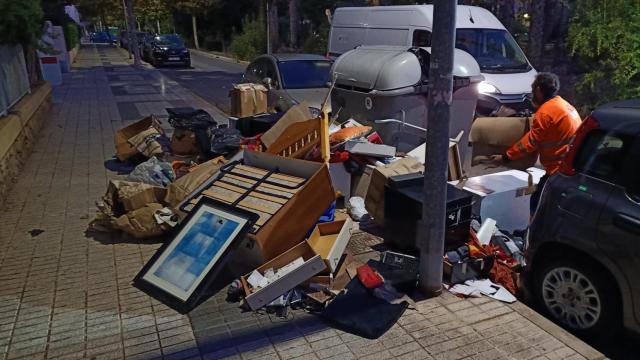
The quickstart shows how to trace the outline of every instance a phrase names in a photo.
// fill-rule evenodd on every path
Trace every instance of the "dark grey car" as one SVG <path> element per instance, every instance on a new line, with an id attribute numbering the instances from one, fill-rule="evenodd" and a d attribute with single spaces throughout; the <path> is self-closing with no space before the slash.
<path id="1" fill-rule="evenodd" d="M 640 100 L 629 100 L 609 104 L 598 108 L 583 122 L 560 171 L 549 179 L 544 189 L 541 201 L 530 228 L 527 253 L 527 283 L 536 300 L 551 318 L 565 327 L 581 335 L 596 336 L 612 334 L 621 327 L 640 333 Z"/>
<path id="2" fill-rule="evenodd" d="M 329 91 L 327 84 L 330 80 L 330 70 L 332 62 L 323 56 L 311 54 L 273 54 L 259 56 L 247 66 L 243 79 L 246 82 L 262 84 L 269 88 L 269 105 L 278 107 L 284 110 L 295 104 L 306 101 L 311 108 L 320 109 Z"/>

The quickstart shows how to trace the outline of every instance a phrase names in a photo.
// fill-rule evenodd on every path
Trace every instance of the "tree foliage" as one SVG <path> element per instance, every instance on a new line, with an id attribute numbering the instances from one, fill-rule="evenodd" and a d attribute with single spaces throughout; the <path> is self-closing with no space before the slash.
<path id="1" fill-rule="evenodd" d="M 192 15 L 199 15 L 212 10 L 220 4 L 220 0 L 175 0 L 170 2 L 174 8 L 178 10 L 186 13 Z"/>
<path id="2" fill-rule="evenodd" d="M 578 83 L 578 94 L 585 105 L 592 107 L 605 102 L 618 99 L 636 98 L 640 96 L 640 2 L 636 0 L 577 0 L 575 15 L 571 23 L 569 33 L 569 46 L 575 61 L 584 69 L 584 73 Z"/>
<path id="3" fill-rule="evenodd" d="M 31 45 L 39 38 L 42 32 L 42 24 L 43 12 L 39 0 L 24 0 L 20 1 L 10 0 L 0 0 L 0 38 L 0 44 L 14 44 Z"/>
<path id="4" fill-rule="evenodd" d="M 238 58 L 244 60 L 251 60 L 262 53 L 266 52 L 266 43 L 265 24 L 258 19 L 254 19 L 250 17 L 246 17 L 242 22 L 242 32 L 239 33 L 233 36 L 230 48 L 231 52 Z"/>
<path id="5" fill-rule="evenodd" d="M 98 20 L 102 21 L 104 26 L 120 24 L 124 29 L 124 12 L 122 0 L 77 0 L 77 7 L 84 18 L 92 20 L 95 22 Z"/>

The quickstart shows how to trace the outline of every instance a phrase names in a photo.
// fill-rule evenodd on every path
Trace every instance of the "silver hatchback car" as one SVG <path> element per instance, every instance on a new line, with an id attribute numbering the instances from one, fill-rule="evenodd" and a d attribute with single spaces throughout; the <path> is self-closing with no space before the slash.
<path id="1" fill-rule="evenodd" d="M 269 105 L 284 112 L 293 105 L 306 101 L 311 108 L 320 110 L 323 102 L 329 91 L 330 72 L 332 61 L 322 56 L 311 54 L 266 54 L 258 57 L 247 66 L 243 79 L 244 82 L 262 84 L 269 88 Z"/>

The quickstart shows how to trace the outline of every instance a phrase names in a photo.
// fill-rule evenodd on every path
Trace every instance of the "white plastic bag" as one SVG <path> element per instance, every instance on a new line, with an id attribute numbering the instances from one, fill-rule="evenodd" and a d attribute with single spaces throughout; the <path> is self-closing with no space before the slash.
<path id="1" fill-rule="evenodd" d="M 363 198 L 358 196 L 350 198 L 347 205 L 348 211 L 351 217 L 355 221 L 362 221 L 368 213 L 365 207 L 365 203 Z"/>

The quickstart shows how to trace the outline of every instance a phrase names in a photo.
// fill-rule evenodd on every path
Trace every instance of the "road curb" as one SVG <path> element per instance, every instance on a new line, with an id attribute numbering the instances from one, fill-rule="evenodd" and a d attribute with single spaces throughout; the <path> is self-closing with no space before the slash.
<path id="1" fill-rule="evenodd" d="M 245 61 L 224 56 L 212 53 L 207 51 L 194 49 L 189 47 L 189 51 L 205 56 L 225 61 L 232 63 L 248 65 L 250 63 L 247 61 Z"/>
<path id="2" fill-rule="evenodd" d="M 518 302 L 507 305 L 515 311 L 551 335 L 555 338 L 587 359 L 592 360 L 606 359 L 606 356 L 584 342 L 570 333 L 538 313 L 521 302 Z"/>

